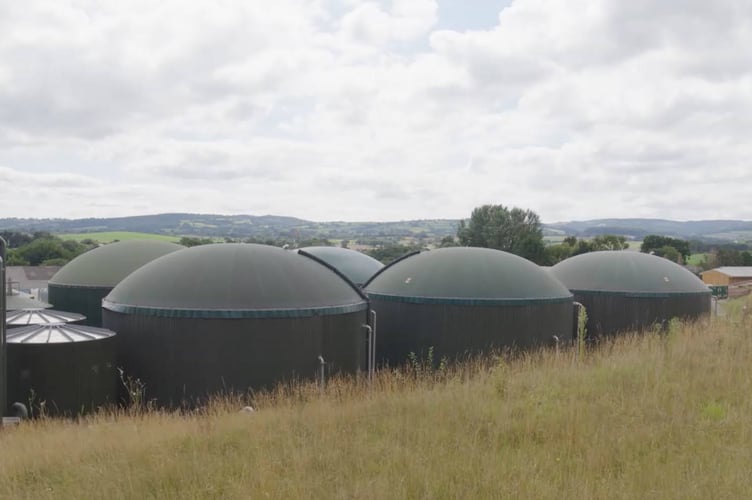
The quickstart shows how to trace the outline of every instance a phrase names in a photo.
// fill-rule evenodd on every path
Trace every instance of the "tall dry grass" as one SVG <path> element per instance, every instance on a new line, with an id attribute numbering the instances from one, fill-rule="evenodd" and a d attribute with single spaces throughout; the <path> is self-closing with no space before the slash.
<path id="1" fill-rule="evenodd" d="M 726 318 L 689 325 L 673 324 L 668 333 L 621 337 L 589 350 L 579 360 L 576 349 L 472 361 L 437 371 L 415 365 L 413 369 L 382 371 L 371 385 L 365 380 L 333 380 L 322 393 L 313 383 L 281 388 L 274 392 L 255 396 L 256 414 L 237 413 L 245 399 L 228 397 L 192 414 L 109 412 L 75 422 L 51 420 L 36 421 L 0 432 L 0 496 L 7 498 L 421 498 L 748 498 L 752 492 L 752 319 L 744 316 L 741 303 Z"/>

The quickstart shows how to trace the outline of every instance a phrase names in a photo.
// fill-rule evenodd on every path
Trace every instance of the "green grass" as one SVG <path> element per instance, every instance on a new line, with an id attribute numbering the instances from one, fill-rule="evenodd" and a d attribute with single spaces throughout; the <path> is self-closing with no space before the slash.
<path id="1" fill-rule="evenodd" d="M 437 498 L 668 499 L 747 498 L 752 484 L 752 320 L 741 306 L 738 314 L 690 325 L 673 325 L 669 333 L 624 336 L 589 351 L 578 361 L 573 350 L 536 352 L 513 360 L 489 359 L 415 377 L 408 371 L 381 371 L 371 388 L 365 381 L 334 380 L 323 394 L 312 384 L 255 397 L 256 414 L 238 414 L 237 410 L 245 401 L 221 400 L 205 411 L 186 415 L 156 412 L 105 414 L 75 422 L 44 420 L 0 431 L 0 498 L 70 498 L 197 499 L 210 498 Z"/>
<path id="2" fill-rule="evenodd" d="M 686 263 L 689 265 L 700 266 L 707 257 L 710 254 L 704 253 L 695 253 L 691 254 Z"/>
<path id="3" fill-rule="evenodd" d="M 102 243 L 109 243 L 115 241 L 121 241 L 139 239 L 152 239 L 171 242 L 177 242 L 181 239 L 175 236 L 147 233 L 118 231 L 120 232 L 102 232 L 80 233 L 64 233 L 56 235 L 65 240 L 72 240 L 81 241 L 86 239 L 90 239 Z"/>

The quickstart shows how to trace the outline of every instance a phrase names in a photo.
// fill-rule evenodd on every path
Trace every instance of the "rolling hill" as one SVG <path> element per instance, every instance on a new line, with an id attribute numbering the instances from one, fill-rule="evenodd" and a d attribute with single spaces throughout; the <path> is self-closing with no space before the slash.
<path id="1" fill-rule="evenodd" d="M 459 219 L 434 219 L 379 222 L 347 222 L 343 221 L 317 222 L 291 217 L 271 215 L 230 215 L 169 213 L 164 214 L 111 218 L 59 219 L 40 219 L 10 218 L 0 219 L 0 230 L 37 231 L 47 231 L 55 233 L 81 233 L 121 231 L 151 233 L 172 236 L 187 236 L 273 239 L 280 238 L 300 239 L 313 238 L 381 240 L 406 238 L 425 239 L 437 239 L 456 234 Z M 598 219 L 544 224 L 544 234 L 551 235 L 586 237 L 602 234 L 620 234 L 639 240 L 650 233 L 681 238 L 723 242 L 738 241 L 752 241 L 752 221 L 730 220 L 677 221 L 662 219 L 626 219 Z"/>

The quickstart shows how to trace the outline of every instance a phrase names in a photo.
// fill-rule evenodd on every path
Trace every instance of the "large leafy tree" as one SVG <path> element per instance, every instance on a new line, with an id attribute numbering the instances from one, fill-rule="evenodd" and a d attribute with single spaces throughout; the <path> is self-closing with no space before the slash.
<path id="1" fill-rule="evenodd" d="M 543 241 L 541 225 L 539 216 L 534 211 L 515 208 L 510 209 L 502 205 L 484 205 L 474 209 L 469 220 L 460 222 L 457 235 L 461 245 L 466 246 L 493 248 L 513 253 L 538 263 L 543 263 L 545 259 L 545 249 Z"/>
<path id="2" fill-rule="evenodd" d="M 671 254 L 667 257 L 673 260 L 677 260 L 672 258 L 675 255 L 665 247 L 673 247 L 685 262 L 691 254 L 691 251 L 689 242 L 684 240 L 658 235 L 648 235 L 643 240 L 641 247 L 641 252 L 646 253 L 654 253 L 655 255 L 662 256 L 667 252 Z"/>

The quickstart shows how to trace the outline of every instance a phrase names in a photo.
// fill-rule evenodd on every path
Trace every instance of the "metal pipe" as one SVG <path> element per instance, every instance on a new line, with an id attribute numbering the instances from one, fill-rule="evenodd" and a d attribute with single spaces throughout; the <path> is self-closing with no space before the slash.
<path id="1" fill-rule="evenodd" d="M 377 325 L 377 316 L 375 310 L 371 310 L 371 317 L 372 339 L 371 364 L 372 369 L 375 373 L 377 356 L 376 355 L 376 347 Z"/>
<path id="2" fill-rule="evenodd" d="M 371 363 L 373 348 L 372 340 L 373 331 L 372 327 L 368 324 L 364 324 L 363 327 L 367 332 L 367 371 L 369 380 L 373 379 L 373 367 Z"/>
<path id="3" fill-rule="evenodd" d="M 320 367 L 320 390 L 322 394 L 325 386 L 325 365 L 326 363 L 322 355 L 318 355 L 318 359 Z"/>
<path id="4" fill-rule="evenodd" d="M 6 414 L 7 406 L 7 376 L 6 362 L 7 358 L 6 353 L 6 292 L 4 289 L 0 295 L 0 426 L 2 426 L 2 417 Z M 7 242 L 0 236 L 0 284 L 5 284 L 6 268 L 6 254 Z"/>

